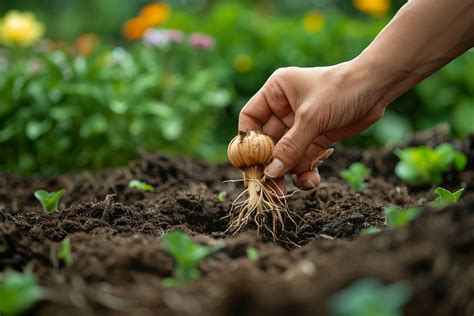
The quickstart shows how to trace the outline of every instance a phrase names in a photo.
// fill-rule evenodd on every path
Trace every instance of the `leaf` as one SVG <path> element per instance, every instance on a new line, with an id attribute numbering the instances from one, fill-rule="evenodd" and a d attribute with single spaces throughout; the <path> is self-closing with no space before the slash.
<path id="1" fill-rule="evenodd" d="M 43 296 L 41 288 L 38 286 L 36 278 L 31 272 L 20 273 L 15 271 L 5 271 L 3 277 L 0 281 L 0 315 L 16 315 L 26 311 L 41 300 Z"/>
<path id="2" fill-rule="evenodd" d="M 404 227 L 413 220 L 420 214 L 421 210 L 417 207 L 401 208 L 397 206 L 387 206 L 384 210 L 388 227 L 392 229 L 396 229 Z"/>
<path id="3" fill-rule="evenodd" d="M 378 233 L 382 230 L 380 228 L 372 226 L 365 228 L 361 230 L 359 234 L 362 235 L 369 235 Z"/>
<path id="4" fill-rule="evenodd" d="M 133 179 L 135 180 L 131 180 L 128 185 L 130 188 L 134 188 L 138 189 L 142 191 L 153 191 L 154 189 L 155 188 L 151 185 L 145 182 L 139 181 L 141 180 Z"/>
<path id="5" fill-rule="evenodd" d="M 61 242 L 59 251 L 57 256 L 62 262 L 66 264 L 66 266 L 70 266 L 73 264 L 73 260 L 71 252 L 71 248 L 70 239 L 66 238 Z"/>
<path id="6" fill-rule="evenodd" d="M 200 277 L 200 272 L 196 268 L 201 261 L 207 256 L 217 251 L 223 247 L 219 245 L 204 246 L 195 242 L 180 230 L 176 230 L 165 234 L 160 238 L 167 252 L 176 260 L 177 265 L 173 273 L 175 278 L 178 283 L 185 283 L 190 281 L 193 279 Z"/>
<path id="7" fill-rule="evenodd" d="M 223 202 L 224 202 L 227 195 L 227 192 L 225 191 L 221 191 L 217 196 L 218 201 Z"/>
<path id="8" fill-rule="evenodd" d="M 260 255 L 259 251 L 254 247 L 247 247 L 246 250 L 247 257 L 252 261 L 257 261 L 259 259 Z"/>
<path id="9" fill-rule="evenodd" d="M 467 164 L 467 157 L 463 153 L 457 152 L 454 157 L 454 161 L 453 162 L 455 167 L 457 171 L 463 171 L 465 168 Z"/>
<path id="10" fill-rule="evenodd" d="M 431 204 L 431 205 L 436 206 L 440 206 L 445 204 L 456 203 L 464 191 L 464 187 L 454 192 L 453 193 L 448 190 L 441 187 L 436 187 L 435 192 L 438 196 Z"/>
<path id="11" fill-rule="evenodd" d="M 412 289 L 409 283 L 402 281 L 386 285 L 377 279 L 371 278 L 366 278 L 355 282 L 337 293 L 331 297 L 329 302 L 330 314 L 334 316 L 353 315 L 361 316 L 372 315 L 384 316 L 403 315 L 403 307 L 409 300 L 412 295 Z"/>
<path id="12" fill-rule="evenodd" d="M 38 199 L 42 206 L 45 213 L 50 213 L 54 210 L 58 208 L 60 199 L 66 190 L 62 189 L 60 191 L 54 192 L 49 193 L 49 192 L 42 190 L 38 190 L 34 192 L 34 196 Z"/>

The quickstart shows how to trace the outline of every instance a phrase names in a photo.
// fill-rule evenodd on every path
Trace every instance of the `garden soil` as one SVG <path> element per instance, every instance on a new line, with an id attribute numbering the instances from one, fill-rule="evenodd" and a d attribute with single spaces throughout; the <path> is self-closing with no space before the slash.
<path id="1" fill-rule="evenodd" d="M 413 294 L 404 311 L 408 315 L 472 315 L 474 311 L 474 180 L 473 144 L 467 141 L 454 144 L 470 156 L 468 168 L 462 174 L 450 173 L 444 179 L 444 186 L 450 189 L 466 188 L 462 201 L 456 205 L 439 208 L 423 207 L 422 215 L 406 228 L 397 231 L 384 228 L 383 207 L 388 204 L 401 205 L 425 205 L 434 198 L 432 186 L 409 187 L 400 182 L 393 173 L 397 159 L 392 149 L 364 151 L 337 147 L 335 153 L 320 169 L 323 183 L 312 192 L 298 191 L 288 199 L 289 207 L 297 216 L 298 229 L 290 225 L 277 243 L 251 228 L 235 234 L 226 231 L 231 203 L 242 190 L 242 182 L 224 182 L 230 179 L 239 179 L 243 175 L 228 165 L 211 166 L 195 160 L 168 157 L 155 153 L 144 153 L 126 167 L 115 170 L 31 179 L 8 174 L 0 174 L 0 243 L 8 248 L 0 256 L 0 269 L 34 270 L 45 293 L 45 300 L 33 308 L 31 315 L 328 315 L 328 303 L 333 294 L 361 278 L 373 277 L 387 283 L 405 279 L 412 286 Z M 201 263 L 202 278 L 179 288 L 164 288 L 160 280 L 171 276 L 174 262 L 164 249 L 159 238 L 164 232 L 180 228 L 202 244 L 220 243 L 224 247 Z M 338 176 L 339 172 L 355 161 L 361 161 L 372 169 L 367 190 L 354 193 Z M 39 188 L 51 191 L 62 188 L 66 190 L 59 211 L 44 215 L 32 192 Z M 70 238 L 74 262 L 69 268 L 59 262 L 56 256 L 61 239 Z M 127 186 L 131 179 L 139 179 L 155 186 L 154 192 L 142 192 Z M 435 133 L 426 138 L 420 136 L 411 140 L 410 144 L 438 144 L 444 138 Z M 382 233 L 360 237 L 359 232 L 370 225 L 382 228 Z M 245 252 L 249 246 L 256 247 L 261 255 L 257 261 L 250 261 Z M 223 191 L 228 192 L 223 202 L 218 200 L 217 195 Z"/>

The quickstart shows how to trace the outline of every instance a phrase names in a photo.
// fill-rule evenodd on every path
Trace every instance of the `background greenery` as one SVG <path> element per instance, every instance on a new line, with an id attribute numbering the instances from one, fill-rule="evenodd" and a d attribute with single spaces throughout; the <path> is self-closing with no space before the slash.
<path id="1" fill-rule="evenodd" d="M 33 0 L 0 2 L 0 17 L 12 9 L 33 11 L 46 27 L 45 40 L 29 48 L 9 47 L 0 48 L 0 168 L 25 173 L 50 173 L 121 165 L 133 158 L 139 148 L 196 156 L 212 161 L 225 159 L 227 141 L 235 134 L 239 110 L 278 67 L 328 65 L 354 58 L 369 43 L 401 5 L 402 1 L 393 2 L 385 14 L 374 16 L 356 9 L 351 1 L 228 1 L 182 0 L 168 1 L 172 13 L 157 27 L 176 29 L 185 33 L 185 39 L 195 32 L 202 32 L 214 37 L 216 45 L 212 50 L 194 47 L 186 42 L 155 45 L 125 39 L 121 32 L 123 23 L 136 15 L 148 1 L 88 0 Z M 474 129 L 474 53 L 467 53 L 396 101 L 381 122 L 349 143 L 360 145 L 384 144 L 401 140 L 408 132 L 427 128 L 443 121 L 449 122 L 456 135 L 464 136 Z M 80 36 L 91 32 L 98 36 Z"/>

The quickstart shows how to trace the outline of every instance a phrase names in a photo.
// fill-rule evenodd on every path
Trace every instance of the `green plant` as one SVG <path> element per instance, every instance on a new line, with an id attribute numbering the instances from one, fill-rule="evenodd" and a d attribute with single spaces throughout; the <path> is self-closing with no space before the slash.
<path id="1" fill-rule="evenodd" d="M 257 261 L 260 257 L 260 252 L 254 247 L 247 247 L 246 250 L 246 254 L 248 258 L 252 261 Z"/>
<path id="2" fill-rule="evenodd" d="M 222 191 L 218 193 L 217 196 L 218 201 L 223 202 L 224 202 L 226 197 L 227 197 L 227 193 L 226 191 Z"/>
<path id="3" fill-rule="evenodd" d="M 34 195 L 38 200 L 41 204 L 43 208 L 43 211 L 48 214 L 57 209 L 59 205 L 60 198 L 61 198 L 65 191 L 66 190 L 62 189 L 61 190 L 54 192 L 48 192 L 44 190 L 38 190 L 34 192 Z"/>
<path id="4" fill-rule="evenodd" d="M 367 278 L 356 282 L 332 296 L 329 303 L 330 315 L 335 316 L 403 316 L 403 306 L 408 302 L 412 295 L 412 290 L 410 285 L 405 281 L 399 281 L 389 285 L 385 285 L 377 279 L 371 278 Z"/>
<path id="5" fill-rule="evenodd" d="M 66 266 L 70 266 L 73 264 L 73 260 L 71 252 L 71 245 L 70 240 L 69 238 L 65 238 L 60 244 L 60 248 L 57 255 L 58 259 L 62 261 Z"/>
<path id="6" fill-rule="evenodd" d="M 463 153 L 456 151 L 452 145 L 447 143 L 443 143 L 434 149 L 426 146 L 412 147 L 397 150 L 395 153 L 400 159 L 395 168 L 395 172 L 400 179 L 410 184 L 439 184 L 442 180 L 442 175 L 449 170 L 453 165 L 457 171 L 463 171 L 467 162 L 467 158 Z"/>
<path id="7" fill-rule="evenodd" d="M 367 185 L 364 181 L 366 177 L 370 175 L 371 171 L 370 169 L 366 167 L 363 163 L 357 162 L 352 164 L 351 164 L 349 168 L 340 172 L 340 176 L 347 182 L 352 189 L 357 191 L 365 189 Z"/>
<path id="8" fill-rule="evenodd" d="M 183 285 L 195 279 L 200 278 L 201 274 L 198 268 L 198 266 L 202 260 L 206 257 L 222 248 L 220 245 L 204 246 L 195 242 L 184 233 L 178 230 L 177 230 L 163 234 L 161 238 L 162 243 L 167 251 L 174 259 L 176 263 L 176 267 L 173 271 L 173 276 L 170 278 L 163 279 L 162 284 L 167 287 Z"/>
<path id="9" fill-rule="evenodd" d="M 370 226 L 370 227 L 365 228 L 361 230 L 359 234 L 362 235 L 369 235 L 378 233 L 382 230 L 379 228 L 374 226 Z"/>
<path id="10" fill-rule="evenodd" d="M 18 315 L 26 311 L 42 299 L 43 296 L 42 291 L 37 282 L 35 275 L 30 272 L 24 272 L 22 273 L 14 271 L 5 271 L 0 281 L 0 315 Z"/>
<path id="11" fill-rule="evenodd" d="M 0 245 L 0 254 L 4 253 L 5 251 L 6 253 L 7 247 L 5 245 L 1 244 Z"/>
<path id="12" fill-rule="evenodd" d="M 142 191 L 153 191 L 154 189 L 155 188 L 151 185 L 145 182 L 135 179 L 133 180 L 132 180 L 128 183 L 128 187 L 133 188 L 135 188 Z"/>
<path id="13" fill-rule="evenodd" d="M 416 207 L 401 208 L 397 206 L 391 205 L 385 208 L 384 211 L 385 216 L 387 225 L 389 228 L 396 229 L 404 227 L 409 223 L 419 216 L 421 209 Z"/>
<path id="14" fill-rule="evenodd" d="M 445 204 L 456 203 L 459 199 L 465 189 L 463 188 L 460 189 L 454 192 L 450 192 L 450 191 L 446 189 L 441 187 L 437 187 L 434 192 L 438 195 L 436 199 L 430 203 L 433 206 L 440 206 Z"/>

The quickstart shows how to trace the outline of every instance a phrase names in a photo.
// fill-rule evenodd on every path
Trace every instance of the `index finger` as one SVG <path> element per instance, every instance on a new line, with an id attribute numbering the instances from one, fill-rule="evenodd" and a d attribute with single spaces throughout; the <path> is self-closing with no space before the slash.
<path id="1" fill-rule="evenodd" d="M 264 125 L 270 118 L 272 114 L 272 111 L 265 98 L 263 94 L 261 89 L 252 97 L 242 109 L 239 116 L 239 121 L 238 130 L 241 131 L 257 130 L 262 131 Z"/>

